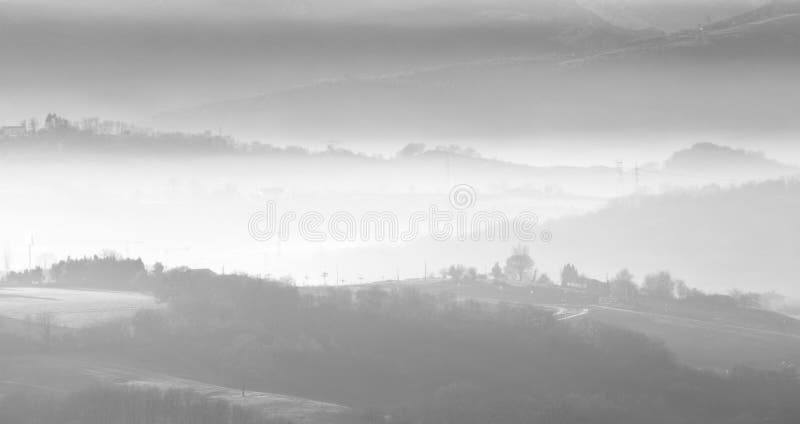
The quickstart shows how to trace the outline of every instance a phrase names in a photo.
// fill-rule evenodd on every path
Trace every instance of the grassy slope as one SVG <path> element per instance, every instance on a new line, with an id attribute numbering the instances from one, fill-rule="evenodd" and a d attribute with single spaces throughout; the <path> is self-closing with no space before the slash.
<path id="1" fill-rule="evenodd" d="M 800 336 L 782 332 L 667 315 L 600 307 L 592 307 L 589 318 L 612 325 L 643 333 L 664 342 L 668 348 L 674 352 L 681 361 L 696 367 L 724 370 L 738 364 L 753 364 L 761 367 L 776 368 L 783 362 L 800 363 Z"/>
<path id="2" fill-rule="evenodd" d="M 156 387 L 162 389 L 189 389 L 202 395 L 257 409 L 267 417 L 285 419 L 295 423 L 324 423 L 329 424 L 354 422 L 355 413 L 347 407 L 339 405 L 279 394 L 249 391 L 244 398 L 239 390 L 206 383 L 189 378 L 184 378 L 140 368 L 108 359 L 78 355 L 44 355 L 0 356 L 0 396 L 21 390 L 31 390 L 55 394 L 71 392 L 77 388 L 88 387 L 99 384 L 110 384 L 133 385 L 141 387 Z"/>
<path id="3" fill-rule="evenodd" d="M 642 333 L 661 341 L 683 362 L 695 367 L 724 370 L 738 364 L 751 364 L 767 368 L 776 368 L 783 362 L 800 363 L 800 333 L 787 331 L 787 325 L 779 325 L 773 320 L 762 319 L 756 320 L 747 314 L 747 322 L 733 322 L 730 316 L 720 321 L 720 315 L 699 313 L 681 316 L 649 311 L 640 311 L 592 305 L 586 318 Z M 534 289 L 508 286 L 501 289 L 494 285 L 480 284 L 459 284 L 437 281 L 430 284 L 415 284 L 420 290 L 482 301 L 502 301 L 535 305 L 551 305 L 557 303 L 570 302 L 565 307 L 578 310 L 584 306 L 576 303 L 577 295 L 564 296 L 558 294 L 558 290 Z M 776 314 L 765 311 L 763 315 L 772 317 Z"/>

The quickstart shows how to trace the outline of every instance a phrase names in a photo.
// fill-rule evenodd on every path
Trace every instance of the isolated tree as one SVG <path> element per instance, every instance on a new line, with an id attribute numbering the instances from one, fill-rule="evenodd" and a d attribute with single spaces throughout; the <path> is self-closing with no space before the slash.
<path id="1" fill-rule="evenodd" d="M 674 299 L 675 287 L 675 282 L 669 272 L 663 271 L 656 274 L 651 274 L 646 276 L 642 288 L 643 293 L 650 297 L 657 299 L 668 300 Z"/>
<path id="2" fill-rule="evenodd" d="M 528 246 L 518 245 L 513 248 L 512 254 L 506 261 L 505 271 L 507 275 L 518 280 L 520 282 L 522 282 L 525 276 L 534 267 L 534 261 L 530 256 Z"/>
<path id="3" fill-rule="evenodd" d="M 153 273 L 159 275 L 163 273 L 164 271 L 164 266 L 162 263 L 158 262 L 156 262 L 153 266 Z"/>
<path id="4" fill-rule="evenodd" d="M 675 283 L 675 295 L 678 299 L 682 300 L 688 298 L 691 292 L 691 290 L 686 283 L 682 280 L 676 280 Z"/>
<path id="5" fill-rule="evenodd" d="M 737 305 L 742 308 L 757 308 L 761 306 L 761 295 L 757 293 L 749 292 L 746 293 L 739 290 L 734 289 L 729 294 L 735 301 Z"/>
<path id="6" fill-rule="evenodd" d="M 464 265 L 451 265 L 448 270 L 448 274 L 453 280 L 457 281 L 461 281 L 464 277 L 466 275 L 467 271 Z"/>
<path id="7" fill-rule="evenodd" d="M 561 285 L 565 287 L 571 284 L 577 284 L 580 278 L 577 268 L 573 264 L 569 263 L 563 267 L 561 274 Z"/>
<path id="8" fill-rule="evenodd" d="M 11 253 L 7 250 L 5 250 L 3 254 L 3 267 L 4 265 L 3 271 L 6 273 L 10 272 L 11 266 Z"/>
<path id="9" fill-rule="evenodd" d="M 71 124 L 68 120 L 57 115 L 53 113 L 51 113 L 46 116 L 45 123 L 45 128 L 50 131 L 57 131 L 69 129 L 71 128 Z"/>
<path id="10" fill-rule="evenodd" d="M 466 281 L 473 282 L 477 281 L 478 277 L 478 272 L 476 268 L 475 267 L 471 267 L 466 270 L 465 278 Z"/>
<path id="11" fill-rule="evenodd" d="M 554 285 L 554 283 L 549 276 L 545 273 L 544 273 L 538 278 L 537 283 L 538 285 L 547 286 Z"/>
<path id="12" fill-rule="evenodd" d="M 504 274 L 502 268 L 499 263 L 500 262 L 496 262 L 492 268 L 491 270 L 491 274 L 494 280 L 496 281 L 500 281 L 504 280 Z"/>
<path id="13" fill-rule="evenodd" d="M 38 127 L 39 123 L 37 119 L 35 118 L 30 118 L 28 122 L 28 129 L 29 133 L 34 134 L 38 131 Z"/>
<path id="14" fill-rule="evenodd" d="M 621 269 L 616 275 L 610 283 L 611 294 L 618 299 L 633 299 L 638 293 L 639 289 L 634 280 L 634 276 L 626 269 Z"/>
<path id="15" fill-rule="evenodd" d="M 227 366 L 241 390 L 241 396 L 245 398 L 248 387 L 251 378 L 258 375 L 271 365 L 271 354 L 268 346 L 260 341 L 258 338 L 250 334 L 244 334 L 235 338 L 230 348 L 226 350 L 225 355 Z"/>

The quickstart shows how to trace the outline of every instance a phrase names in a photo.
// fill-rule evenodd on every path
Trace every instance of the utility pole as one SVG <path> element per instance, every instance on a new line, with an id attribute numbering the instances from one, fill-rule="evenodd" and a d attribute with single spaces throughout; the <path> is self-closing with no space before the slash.
<path id="1" fill-rule="evenodd" d="M 424 264 L 424 274 L 423 278 L 426 283 L 428 278 L 427 265 L 427 261 L 425 261 Z"/>
<path id="2" fill-rule="evenodd" d="M 32 248 L 34 244 L 34 239 L 31 235 L 30 240 L 30 241 L 28 245 L 28 269 L 31 270 L 32 268 Z"/>
<path id="3" fill-rule="evenodd" d="M 633 205 L 634 208 L 638 208 L 639 204 L 639 190 L 640 170 L 637 162 L 634 168 L 634 191 L 632 199 Z"/>
<path id="4" fill-rule="evenodd" d="M 447 188 L 449 191 L 452 186 L 451 177 L 451 153 L 448 151 L 446 154 L 446 178 Z"/>
<path id="5" fill-rule="evenodd" d="M 4 265 L 4 272 L 6 276 L 10 271 L 11 265 L 11 254 L 8 249 L 7 247 L 4 251 L 3 257 Z"/>
<path id="6" fill-rule="evenodd" d="M 624 174 L 623 161 L 619 160 L 617 160 L 615 164 L 616 164 L 617 173 L 618 177 L 618 183 L 619 195 L 623 195 L 625 191 L 624 188 Z"/>

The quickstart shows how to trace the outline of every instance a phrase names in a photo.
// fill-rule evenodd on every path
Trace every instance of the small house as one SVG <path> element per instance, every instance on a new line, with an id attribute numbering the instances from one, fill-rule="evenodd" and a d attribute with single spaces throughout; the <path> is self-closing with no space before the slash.
<path id="1" fill-rule="evenodd" d="M 8 126 L 0 127 L 0 137 L 8 138 L 12 138 L 21 137 L 27 134 L 27 129 L 23 124 L 18 126 Z"/>

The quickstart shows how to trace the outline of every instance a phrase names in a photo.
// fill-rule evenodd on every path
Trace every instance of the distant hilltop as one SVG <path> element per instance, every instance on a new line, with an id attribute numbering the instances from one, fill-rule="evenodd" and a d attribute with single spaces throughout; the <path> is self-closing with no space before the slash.
<path id="1" fill-rule="evenodd" d="M 751 173 L 750 172 L 782 174 L 797 170 L 794 167 L 766 157 L 764 153 L 733 148 L 712 143 L 704 142 L 695 144 L 689 148 L 675 152 L 664 164 L 664 169 L 668 171 L 689 172 L 695 174 L 704 174 L 724 172 Z"/>

